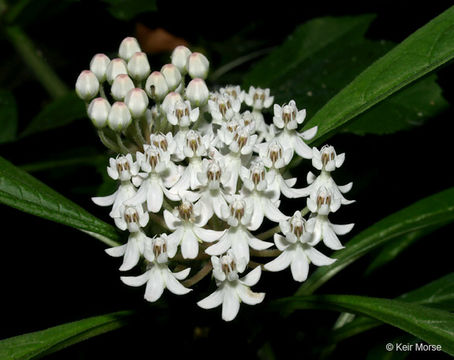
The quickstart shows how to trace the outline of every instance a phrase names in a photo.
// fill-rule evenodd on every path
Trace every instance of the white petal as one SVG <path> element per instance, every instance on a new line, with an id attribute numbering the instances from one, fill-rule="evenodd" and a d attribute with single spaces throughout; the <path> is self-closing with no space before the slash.
<path id="1" fill-rule="evenodd" d="M 247 228 L 252 231 L 254 231 L 258 229 L 261 225 L 263 223 L 264 213 L 261 202 L 259 198 L 254 197 L 253 200 L 253 211 L 249 226 Z"/>
<path id="2" fill-rule="evenodd" d="M 202 228 L 197 226 L 193 226 L 193 230 L 196 236 L 203 241 L 208 242 L 212 242 L 217 240 L 221 238 L 221 236 L 226 232 L 224 231 L 218 231 L 207 229 Z"/>
<path id="3" fill-rule="evenodd" d="M 161 188 L 156 181 L 152 183 L 151 182 L 149 188 L 148 186 L 147 199 L 147 205 L 148 211 L 155 213 L 159 212 L 162 206 L 163 202 L 163 192 Z"/>
<path id="4" fill-rule="evenodd" d="M 213 293 L 207 297 L 197 302 L 197 305 L 205 309 L 211 309 L 216 307 L 222 304 L 223 300 L 223 291 L 218 289 Z"/>
<path id="5" fill-rule="evenodd" d="M 144 298 L 148 301 L 153 302 L 158 300 L 161 296 L 165 288 L 165 286 L 161 273 L 162 272 L 158 269 L 151 269 L 150 272 L 150 279 L 148 280 L 145 292 Z"/>
<path id="6" fill-rule="evenodd" d="M 191 268 L 187 268 L 183 270 L 172 274 L 178 280 L 184 280 L 189 275 Z"/>
<path id="7" fill-rule="evenodd" d="M 188 293 L 193 290 L 185 287 L 174 277 L 172 273 L 171 273 L 169 269 L 166 273 L 166 286 L 169 291 L 177 295 L 183 295 Z"/>
<path id="8" fill-rule="evenodd" d="M 205 250 L 205 252 L 209 255 L 220 255 L 224 253 L 229 249 L 230 249 L 232 243 L 231 241 L 231 237 L 229 236 L 227 231 L 216 244 L 212 245 Z"/>
<path id="9" fill-rule="evenodd" d="M 248 273 L 248 274 L 239 280 L 245 285 L 249 286 L 253 286 L 257 284 L 261 276 L 261 268 L 262 267 L 258 266 L 257 267 Z"/>
<path id="10" fill-rule="evenodd" d="M 323 241 L 325 245 L 331 249 L 336 250 L 338 250 L 344 248 L 344 247 L 341 243 L 333 230 L 328 222 L 323 223 Z"/>
<path id="11" fill-rule="evenodd" d="M 127 243 L 123 245 L 114 247 L 106 249 L 105 248 L 105 252 L 109 255 L 113 257 L 119 257 L 123 256 L 126 250 Z"/>
<path id="12" fill-rule="evenodd" d="M 290 246 L 289 242 L 287 241 L 285 237 L 281 235 L 276 233 L 275 235 L 274 233 L 274 241 L 276 246 L 280 251 L 284 251 L 286 249 Z"/>
<path id="13" fill-rule="evenodd" d="M 163 214 L 165 222 L 167 226 L 170 230 L 174 230 L 179 226 L 180 226 L 182 222 L 179 218 L 174 215 L 169 211 L 168 210 L 164 210 Z"/>
<path id="14" fill-rule="evenodd" d="M 293 258 L 293 253 L 291 250 L 287 250 L 282 253 L 276 258 L 270 262 L 265 264 L 264 268 L 269 271 L 276 272 L 281 271 L 287 268 L 290 264 Z"/>
<path id="15" fill-rule="evenodd" d="M 345 153 L 343 153 L 338 155 L 337 155 L 335 160 L 335 164 L 338 169 L 342 165 L 345 160 Z"/>
<path id="16" fill-rule="evenodd" d="M 244 271 L 250 258 L 248 239 L 243 235 L 236 234 L 231 236 L 234 238 L 231 242 L 231 248 L 234 255 L 237 261 L 237 268 L 240 273 Z"/>
<path id="17" fill-rule="evenodd" d="M 249 238 L 248 240 L 249 244 L 253 249 L 258 250 L 263 250 L 267 249 L 273 245 L 272 243 L 260 240 L 254 237 L 253 235 L 249 234 Z"/>
<path id="18" fill-rule="evenodd" d="M 198 241 L 194 234 L 191 230 L 186 228 L 181 242 L 181 251 L 184 259 L 194 259 L 198 254 L 199 248 Z"/>
<path id="19" fill-rule="evenodd" d="M 296 136 L 293 139 L 293 143 L 295 152 L 300 156 L 306 159 L 311 159 L 313 154 L 313 153 L 310 147 L 306 144 L 304 142 L 300 137 Z"/>
<path id="20" fill-rule="evenodd" d="M 343 193 L 346 193 L 350 191 L 353 185 L 353 182 L 351 182 L 345 185 L 338 186 L 339 191 Z"/>
<path id="21" fill-rule="evenodd" d="M 316 135 L 318 128 L 319 127 L 315 126 L 307 130 L 300 134 L 299 134 L 305 141 L 310 140 Z"/>
<path id="22" fill-rule="evenodd" d="M 344 235 L 350 232 L 354 226 L 354 223 L 350 223 L 352 224 L 339 225 L 341 224 L 331 224 L 331 226 L 334 231 L 337 235 Z"/>
<path id="23" fill-rule="evenodd" d="M 296 252 L 292 262 L 291 263 L 291 270 L 293 278 L 296 281 L 302 282 L 306 280 L 308 275 L 309 265 L 309 263 L 306 255 L 300 247 L 296 248 Z"/>
<path id="24" fill-rule="evenodd" d="M 240 297 L 241 301 L 249 305 L 254 305 L 258 304 L 262 302 L 265 296 L 265 293 L 256 293 L 252 291 L 249 287 L 245 286 L 238 286 L 237 289 L 238 296 Z"/>
<path id="25" fill-rule="evenodd" d="M 275 178 L 279 181 L 280 189 L 283 195 L 288 198 L 298 198 L 303 197 L 308 195 L 307 190 L 307 188 L 295 189 L 290 187 L 286 184 L 284 179 L 280 175 Z"/>
<path id="26" fill-rule="evenodd" d="M 109 206 L 113 204 L 116 198 L 118 191 L 118 190 L 112 194 L 108 196 L 102 197 L 92 197 L 92 200 L 96 205 L 101 206 Z"/>
<path id="27" fill-rule="evenodd" d="M 149 280 L 150 272 L 151 271 L 147 271 L 143 274 L 138 276 L 124 276 L 120 277 L 121 281 L 127 285 L 129 286 L 138 287 L 143 285 Z"/>
<path id="28" fill-rule="evenodd" d="M 309 247 L 305 249 L 305 252 L 313 264 L 317 266 L 321 266 L 330 265 L 336 261 L 336 259 L 332 259 L 326 256 L 313 247 Z"/>
<path id="29" fill-rule="evenodd" d="M 128 241 L 123 261 L 123 263 L 119 269 L 121 271 L 127 271 L 131 269 L 135 266 L 136 266 L 140 259 L 140 253 L 139 249 L 135 240 L 132 240 Z"/>
<path id="30" fill-rule="evenodd" d="M 278 223 L 282 221 L 288 220 L 288 216 L 284 215 L 276 206 L 275 207 L 269 199 L 263 198 L 262 203 L 265 215 L 268 219 L 274 222 Z"/>
<path id="31" fill-rule="evenodd" d="M 174 257 L 176 253 L 184 235 L 184 227 L 180 226 L 181 227 L 176 228 L 176 230 L 167 237 L 167 253 L 170 258 Z"/>
<path id="32" fill-rule="evenodd" d="M 235 289 L 228 287 L 227 286 L 224 290 L 224 294 L 222 306 L 222 319 L 226 321 L 230 321 L 234 319 L 238 313 L 240 305 L 240 301 Z"/>

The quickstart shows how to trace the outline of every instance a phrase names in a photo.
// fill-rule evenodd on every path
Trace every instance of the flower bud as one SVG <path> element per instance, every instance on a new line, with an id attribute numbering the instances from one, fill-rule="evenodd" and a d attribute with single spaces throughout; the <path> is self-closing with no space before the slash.
<path id="1" fill-rule="evenodd" d="M 208 102 L 209 93 L 208 89 L 203 79 L 197 78 L 190 81 L 186 89 L 185 93 L 187 98 L 190 102 L 193 107 L 199 107 L 204 105 Z"/>
<path id="2" fill-rule="evenodd" d="M 112 106 L 109 113 L 107 123 L 110 129 L 117 132 L 123 131 L 125 129 L 129 126 L 132 120 L 130 111 L 124 102 L 115 102 Z"/>
<path id="3" fill-rule="evenodd" d="M 90 118 L 95 127 L 100 129 L 106 126 L 108 117 L 111 107 L 111 106 L 107 100 L 101 97 L 99 97 L 92 100 L 87 110 L 88 117 Z"/>
<path id="4" fill-rule="evenodd" d="M 171 64 L 167 64 L 162 67 L 161 72 L 164 76 L 168 85 L 170 90 L 173 91 L 180 85 L 182 78 L 181 74 L 177 67 L 175 65 Z"/>
<path id="5" fill-rule="evenodd" d="M 127 38 L 123 39 L 119 47 L 119 56 L 126 61 L 127 61 L 132 57 L 134 53 L 139 52 L 141 51 L 140 46 L 136 38 L 132 37 L 125 37 Z"/>
<path id="6" fill-rule="evenodd" d="M 123 101 L 124 98 L 129 91 L 134 88 L 134 84 L 133 82 L 128 75 L 124 74 L 119 74 L 115 79 L 112 84 L 111 89 L 111 93 L 114 99 L 118 101 Z"/>
<path id="7" fill-rule="evenodd" d="M 110 62 L 110 59 L 105 54 L 99 53 L 94 56 L 90 62 L 90 70 L 95 74 L 99 81 L 100 82 L 102 82 L 106 80 L 106 71 L 108 66 Z"/>
<path id="8" fill-rule="evenodd" d="M 144 80 L 150 73 L 150 65 L 148 61 L 147 56 L 144 52 L 136 52 L 131 57 L 128 62 L 127 68 L 129 73 L 131 77 L 138 81 Z"/>
<path id="9" fill-rule="evenodd" d="M 187 72 L 187 63 L 189 55 L 191 55 L 191 51 L 186 47 L 181 45 L 182 46 L 177 46 L 173 51 L 171 57 L 171 63 L 176 66 L 181 73 L 182 74 L 186 74 Z"/>
<path id="10" fill-rule="evenodd" d="M 193 78 L 197 78 L 206 79 L 206 78 L 208 74 L 209 67 L 209 63 L 208 59 L 202 54 L 196 52 L 191 54 L 188 58 L 188 62 L 187 66 L 189 75 Z"/>
<path id="11" fill-rule="evenodd" d="M 148 97 L 144 90 L 139 88 L 135 88 L 130 90 L 127 94 L 125 98 L 125 103 L 129 109 L 131 113 L 134 118 L 138 118 L 142 116 L 145 112 L 149 103 Z"/>
<path id="12" fill-rule="evenodd" d="M 155 71 L 151 73 L 146 82 L 145 89 L 148 95 L 151 98 L 157 101 L 161 100 L 166 96 L 169 91 L 169 88 L 164 76 L 159 71 Z"/>
<path id="13" fill-rule="evenodd" d="M 121 74 L 128 74 L 126 64 L 124 60 L 119 58 L 116 58 L 111 61 L 107 67 L 106 74 L 106 78 L 110 85 L 111 84 L 117 76 Z"/>
<path id="14" fill-rule="evenodd" d="M 96 76 L 92 71 L 88 70 L 83 70 L 77 79 L 75 87 L 76 87 L 76 92 L 79 97 L 83 100 L 88 101 L 95 97 L 98 93 L 100 84 Z"/>
<path id="15" fill-rule="evenodd" d="M 166 113 L 170 112 L 174 109 L 176 104 L 179 102 L 183 102 L 183 100 L 180 94 L 175 92 L 170 92 L 165 98 L 162 103 L 162 107 L 161 105 L 162 110 Z"/>

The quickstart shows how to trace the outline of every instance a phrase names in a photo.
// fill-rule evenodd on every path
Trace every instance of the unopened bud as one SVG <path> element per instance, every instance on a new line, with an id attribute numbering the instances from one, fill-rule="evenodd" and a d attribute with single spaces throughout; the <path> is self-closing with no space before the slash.
<path id="1" fill-rule="evenodd" d="M 170 90 L 173 91 L 180 85 L 182 78 L 181 74 L 177 67 L 175 65 L 171 64 L 167 64 L 162 67 L 161 72 L 164 76 L 168 85 Z"/>
<path id="2" fill-rule="evenodd" d="M 119 47 L 119 56 L 126 61 L 127 61 L 132 57 L 134 53 L 139 52 L 141 51 L 140 46 L 136 38 L 132 37 L 125 37 L 127 38 L 123 39 Z"/>
<path id="3" fill-rule="evenodd" d="M 126 64 L 124 60 L 119 58 L 114 58 L 109 64 L 106 71 L 106 78 L 110 85 L 112 83 L 117 76 L 121 74 L 128 74 Z"/>
<path id="4" fill-rule="evenodd" d="M 203 79 L 197 78 L 190 81 L 186 89 L 185 93 L 187 98 L 190 102 L 193 107 L 199 107 L 204 105 L 207 103 L 209 95 L 209 91 Z"/>
<path id="5" fill-rule="evenodd" d="M 170 92 L 165 98 L 162 103 L 161 109 L 162 107 L 162 109 L 165 113 L 170 112 L 174 109 L 176 104 L 179 102 L 183 102 L 183 100 L 180 94 L 175 92 Z"/>
<path id="6" fill-rule="evenodd" d="M 206 78 L 208 74 L 209 67 L 209 63 L 208 59 L 202 54 L 196 52 L 191 54 L 188 58 L 188 62 L 187 66 L 189 75 L 190 75 L 192 79 L 197 78 L 206 79 Z"/>
<path id="7" fill-rule="evenodd" d="M 105 127 L 107 123 L 108 116 L 111 108 L 111 106 L 107 100 L 101 97 L 99 97 L 92 100 L 87 110 L 88 117 L 90 118 L 95 127 L 100 128 L 98 129 Z"/>
<path id="8" fill-rule="evenodd" d="M 169 92 L 169 88 L 165 78 L 162 73 L 158 71 L 155 71 L 151 73 L 146 82 L 145 89 L 148 95 L 153 99 L 159 101 L 163 99 Z"/>
<path id="9" fill-rule="evenodd" d="M 131 113 L 134 118 L 138 118 L 142 116 L 145 112 L 149 103 L 148 97 L 144 90 L 139 88 L 135 88 L 130 90 L 127 94 L 125 98 L 125 102 Z"/>
<path id="10" fill-rule="evenodd" d="M 191 52 L 187 47 L 180 45 L 182 46 L 177 46 L 173 51 L 171 57 L 171 63 L 176 66 L 181 73 L 182 74 L 186 74 L 187 72 L 187 64 L 188 58 L 191 54 Z"/>
<path id="11" fill-rule="evenodd" d="M 100 84 L 96 76 L 92 71 L 88 70 L 83 70 L 77 79 L 75 87 L 76 87 L 76 92 L 79 97 L 83 100 L 88 101 L 94 98 L 98 93 Z"/>
<path id="12" fill-rule="evenodd" d="M 112 84 L 111 89 L 111 93 L 114 99 L 118 101 L 123 101 L 124 98 L 129 91 L 134 88 L 134 84 L 133 82 L 128 75 L 124 74 L 119 74 L 115 79 Z"/>
<path id="13" fill-rule="evenodd" d="M 125 103 L 121 102 L 115 102 L 112 106 L 109 113 L 107 123 L 110 129 L 117 132 L 123 131 L 125 129 L 129 126 L 132 120 L 130 111 L 129 110 Z"/>
<path id="14" fill-rule="evenodd" d="M 100 82 L 102 82 L 106 80 L 106 74 L 107 68 L 110 62 L 110 59 L 105 54 L 99 53 L 101 54 L 96 54 L 92 59 L 90 63 L 90 70 L 95 74 L 99 81 Z"/>
<path id="15" fill-rule="evenodd" d="M 148 61 L 147 55 L 143 52 L 135 52 L 129 60 L 127 67 L 129 73 L 131 77 L 138 81 L 144 80 L 150 73 L 150 65 Z"/>

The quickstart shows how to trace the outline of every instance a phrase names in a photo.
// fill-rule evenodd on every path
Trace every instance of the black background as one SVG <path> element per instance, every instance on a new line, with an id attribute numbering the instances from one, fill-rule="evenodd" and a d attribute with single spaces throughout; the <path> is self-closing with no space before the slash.
<path id="1" fill-rule="evenodd" d="M 119 261 L 106 255 L 103 244 L 75 230 L 1 206 L 2 227 L 0 272 L 2 276 L 0 319 L 0 339 L 104 313 L 133 308 L 139 312 L 134 324 L 109 334 L 95 338 L 47 357 L 51 359 L 131 359 L 164 356 L 171 358 L 255 358 L 264 352 L 259 350 L 266 342 L 270 344 L 277 358 L 315 358 L 324 330 L 333 323 L 337 314 L 326 312 L 302 311 L 285 320 L 265 309 L 269 300 L 291 295 L 300 285 L 291 280 L 289 271 L 264 275 L 255 290 L 268 292 L 264 305 L 253 307 L 243 306 L 237 319 L 230 324 L 220 320 L 220 308 L 210 311 L 200 310 L 195 304 L 212 286 L 208 278 L 201 282 L 193 293 L 183 297 L 166 294 L 157 306 L 150 307 L 143 299 L 143 289 L 128 288 L 119 281 Z M 133 35 L 135 21 L 140 21 L 150 27 L 162 27 L 195 45 L 223 42 L 245 27 L 253 27 L 252 35 L 270 45 L 280 44 L 299 24 L 313 17 L 376 13 L 377 17 L 368 33 L 369 38 L 391 40 L 399 42 L 451 5 L 449 1 L 415 3 L 403 1 L 350 3 L 346 2 L 299 2 L 279 1 L 274 3 L 234 1 L 193 3 L 158 2 L 158 13 L 143 15 L 131 22 L 121 22 L 109 16 L 104 3 L 80 0 L 61 12 L 49 12 L 47 16 L 34 19 L 25 30 L 48 57 L 58 73 L 69 86 L 73 86 L 80 71 L 86 68 L 93 53 L 114 51 L 123 37 Z M 354 234 L 386 216 L 419 199 L 447 188 L 453 185 L 452 125 L 453 109 L 429 121 L 425 126 L 387 136 L 371 136 L 337 135 L 331 142 L 339 152 L 346 152 L 346 161 L 341 171 L 335 174 L 337 183 L 355 182 L 349 197 L 358 201 L 343 209 L 336 219 L 338 223 L 356 222 Z M 337 293 L 393 297 L 422 285 L 452 271 L 452 232 L 454 228 L 450 225 L 419 241 L 397 259 L 366 280 L 361 272 L 373 258 L 373 254 L 348 268 L 320 289 L 320 293 Z M 72 147 L 84 145 L 104 152 L 88 120 L 82 120 L 68 126 L 0 147 L 0 154 L 16 164 L 30 163 Z M 1 39 L 2 57 L 11 59 L 7 69 L 2 69 L 2 83 L 8 82 L 18 101 L 21 130 L 49 99 L 6 41 Z M 108 221 L 107 211 L 90 203 L 90 194 L 103 179 L 91 166 L 70 169 L 34 173 L 38 178 L 98 216 Z M 401 333 L 389 327 L 382 327 L 342 343 L 336 355 L 363 360 L 371 347 L 385 343 Z M 453 65 L 449 64 L 439 71 L 439 83 L 447 100 L 453 102 Z M 448 356 L 411 353 L 409 359 L 434 359 Z M 299 185 L 303 185 L 308 165 L 302 170 Z M 156 56 L 156 61 L 166 61 L 167 54 Z M 220 60 L 214 55 L 211 61 L 213 69 Z M 288 214 L 299 205 L 289 202 Z"/>

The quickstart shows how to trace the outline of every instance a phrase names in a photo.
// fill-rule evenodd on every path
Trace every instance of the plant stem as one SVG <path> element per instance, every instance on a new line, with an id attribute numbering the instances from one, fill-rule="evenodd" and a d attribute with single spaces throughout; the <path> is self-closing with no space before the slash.
<path id="1" fill-rule="evenodd" d="M 281 254 L 281 251 L 277 249 L 267 250 L 259 250 L 261 251 L 251 249 L 250 252 L 251 256 L 260 257 L 275 257 Z"/>
<path id="2" fill-rule="evenodd" d="M 103 144 L 109 149 L 117 153 L 121 152 L 120 151 L 119 147 L 114 142 L 109 139 L 103 131 L 102 129 L 99 129 L 97 132 L 100 139 Z"/>
<path id="3" fill-rule="evenodd" d="M 186 287 L 190 287 L 194 285 L 200 281 L 210 273 L 212 269 L 212 265 L 210 260 L 202 267 L 203 268 L 192 277 L 188 279 L 181 283 Z"/>
<path id="4" fill-rule="evenodd" d="M 28 67 L 32 70 L 33 74 L 46 90 L 54 99 L 65 95 L 68 91 L 67 87 L 58 76 L 47 62 L 43 58 L 39 51 L 34 45 L 30 39 L 20 27 L 16 26 L 8 26 L 4 29 L 7 37 Z"/>
<path id="5" fill-rule="evenodd" d="M 131 151 L 124 145 L 124 144 L 121 138 L 121 134 L 120 133 L 116 133 L 116 137 L 117 143 L 122 153 L 127 154 Z"/>

